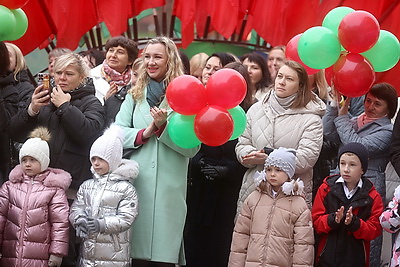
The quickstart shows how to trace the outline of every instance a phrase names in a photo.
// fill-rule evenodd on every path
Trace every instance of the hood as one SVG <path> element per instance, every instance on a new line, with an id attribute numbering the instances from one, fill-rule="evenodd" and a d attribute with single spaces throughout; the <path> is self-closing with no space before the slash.
<path id="1" fill-rule="evenodd" d="M 82 98 L 89 95 L 95 95 L 95 88 L 93 84 L 93 80 L 91 78 L 87 78 L 86 84 L 81 87 L 79 87 L 76 89 L 70 92 L 69 92 L 71 96 L 71 100 L 81 99 Z"/>
<path id="2" fill-rule="evenodd" d="M 52 168 L 48 168 L 43 172 L 35 176 L 34 181 L 42 182 L 45 186 L 50 187 L 58 187 L 64 190 L 68 189 L 71 183 L 72 179 L 71 175 L 67 172 L 61 169 Z M 23 172 L 21 165 L 18 165 L 10 172 L 9 179 L 12 183 L 20 183 L 28 178 Z"/>
<path id="3" fill-rule="evenodd" d="M 121 163 L 116 170 L 109 175 L 109 180 L 120 181 L 132 181 L 136 179 L 139 173 L 139 166 L 137 162 L 133 160 L 123 159 L 122 159 Z M 92 172 L 96 178 L 100 178 L 107 177 L 107 174 L 100 176 L 94 172 L 94 170 L 92 166 L 91 168 Z"/>

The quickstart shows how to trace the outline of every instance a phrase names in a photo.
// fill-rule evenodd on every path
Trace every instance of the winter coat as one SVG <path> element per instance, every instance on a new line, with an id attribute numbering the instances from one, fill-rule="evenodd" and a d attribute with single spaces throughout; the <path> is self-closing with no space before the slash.
<path id="1" fill-rule="evenodd" d="M 392 123 L 388 117 L 384 117 L 376 120 L 365 125 L 359 129 L 357 123 L 357 117 L 353 118 L 349 115 L 338 116 L 338 108 L 328 105 L 326 114 L 323 119 L 324 131 L 324 136 L 329 140 L 338 144 L 344 145 L 351 142 L 357 142 L 363 144 L 367 149 L 369 153 L 368 168 L 365 175 L 374 185 L 376 189 L 381 195 L 384 200 L 385 198 L 386 191 L 385 186 L 385 172 L 386 166 L 389 160 L 389 150 L 393 127 Z"/>
<path id="2" fill-rule="evenodd" d="M 103 64 L 101 64 L 90 70 L 90 76 L 93 80 L 93 81 L 95 88 L 95 95 L 99 100 L 103 105 L 104 103 L 104 98 L 106 94 L 110 87 L 110 85 L 101 75 L 101 71 Z"/>
<path id="3" fill-rule="evenodd" d="M 382 227 L 386 231 L 392 234 L 396 233 L 395 239 L 392 250 L 392 255 L 390 263 L 390 267 L 400 267 L 400 234 L 399 236 L 400 222 L 399 204 L 400 198 L 400 186 L 397 186 L 392 195 L 393 197 L 389 203 L 385 211 L 381 215 L 379 219 Z"/>
<path id="4" fill-rule="evenodd" d="M 241 162 L 241 158 L 249 153 L 259 151 L 266 147 L 274 149 L 281 147 L 292 148 L 296 150 L 296 171 L 295 176 L 300 178 L 305 183 L 306 198 L 307 204 L 311 207 L 312 179 L 312 169 L 318 158 L 322 145 L 323 138 L 322 123 L 321 117 L 325 112 L 325 104 L 318 98 L 314 101 L 310 101 L 304 108 L 294 109 L 287 109 L 284 113 L 274 116 L 269 103 L 272 91 L 271 90 L 262 102 L 258 102 L 251 106 L 246 115 L 247 119 L 246 128 L 242 135 L 239 137 L 239 141 L 236 147 L 236 153 L 239 161 Z M 264 166 L 260 165 L 243 165 L 248 168 L 243 178 L 243 183 L 240 191 L 238 203 L 238 213 L 243 202 L 250 193 L 255 190 L 254 179 L 254 175 L 256 171 L 262 171 Z"/>
<path id="5" fill-rule="evenodd" d="M 363 185 L 350 200 L 346 198 L 342 183 L 335 183 L 341 175 L 335 175 L 326 178 L 317 193 L 312 209 L 312 213 L 314 228 L 319 237 L 319 242 L 317 251 L 316 266 L 330 266 L 334 267 L 345 266 L 369 266 L 370 250 L 370 241 L 381 235 L 382 229 L 379 222 L 379 217 L 383 210 L 382 198 L 376 190 L 372 183 L 366 177 L 362 177 Z M 354 218 L 351 223 L 346 226 L 343 221 L 339 224 L 335 222 L 335 213 L 342 206 L 344 206 L 344 215 L 351 205 Z"/>
<path id="6" fill-rule="evenodd" d="M 7 83 L 8 79 L 8 76 L 4 77 L 0 77 L 0 185 L 7 180 L 8 175 L 11 168 L 11 156 L 12 143 L 9 135 L 7 131 L 9 128 L 9 124 L 12 116 L 16 114 L 18 109 L 18 93 L 17 89 L 13 86 Z"/>
<path id="7" fill-rule="evenodd" d="M 183 242 L 183 232 L 186 214 L 186 203 L 187 173 L 189 158 L 194 156 L 199 151 L 199 146 L 191 149 L 185 149 L 178 146 L 171 140 L 168 131 L 168 124 L 160 136 L 153 135 L 145 144 L 134 147 L 134 142 L 139 131 L 147 127 L 153 120 L 150 113 L 150 106 L 145 98 L 147 94 L 147 88 L 143 92 L 144 98 L 136 104 L 131 95 L 127 95 L 116 118 L 116 124 L 122 126 L 125 132 L 124 148 L 136 148 L 130 157 L 139 163 L 139 177 L 133 182 L 140 200 L 139 215 L 132 227 L 132 243 L 131 257 L 138 259 L 179 264 L 184 264 Z M 160 108 L 166 108 L 168 112 L 168 118 L 171 118 L 172 112 L 165 98 L 160 104 Z"/>
<path id="8" fill-rule="evenodd" d="M 222 145 L 213 147 L 202 144 L 200 150 L 190 162 L 189 175 L 189 181 L 187 199 L 188 210 L 187 215 L 185 242 L 185 248 L 187 263 L 186 267 L 201 266 L 226 266 L 228 261 L 238 197 L 238 195 L 246 168 L 238 162 L 235 152 L 235 146 L 238 140 L 232 140 Z M 215 166 L 225 168 L 220 177 L 217 177 L 212 180 L 206 177 L 201 171 L 202 162 Z"/>
<path id="9" fill-rule="evenodd" d="M 71 183 L 71 178 L 70 174 L 60 169 L 49 168 L 33 178 L 26 176 L 23 172 L 21 165 L 17 165 L 10 173 L 10 180 L 4 183 L 0 190 L 0 246 L 2 256 L 0 262 L 0 266 L 18 266 L 41 267 L 48 266 L 48 261 L 50 254 L 63 257 L 67 255 L 68 250 L 69 228 L 68 216 L 69 212 L 69 208 L 65 191 Z"/>
<path id="10" fill-rule="evenodd" d="M 312 225 L 311 213 L 303 197 L 299 195 L 286 195 L 280 190 L 274 199 L 272 195 L 272 189 L 270 185 L 266 183 L 267 186 L 264 192 L 258 187 L 249 196 L 244 203 L 235 225 L 233 236 L 229 261 L 229 267 L 271 266 L 313 266 L 314 252 L 314 235 Z"/>
<path id="11" fill-rule="evenodd" d="M 119 91 L 115 94 L 111 96 L 106 100 L 104 102 L 104 106 L 106 114 L 106 126 L 108 126 L 114 122 L 115 120 L 116 115 L 120 109 L 122 103 L 125 99 L 127 95 L 128 90 L 130 90 L 132 86 L 128 85 L 127 86 L 121 87 Z"/>
<path id="12" fill-rule="evenodd" d="M 11 136 L 17 141 L 24 142 L 31 131 L 38 126 L 44 126 L 49 129 L 51 136 L 49 143 L 50 151 L 50 166 L 63 169 L 71 173 L 73 178 L 71 188 L 77 190 L 82 182 L 86 179 L 91 176 L 90 169 L 89 153 L 91 145 L 97 137 L 101 135 L 104 126 L 105 120 L 104 108 L 94 95 L 94 86 L 90 83 L 69 93 L 72 96 L 70 102 L 66 102 L 57 108 L 51 103 L 41 108 L 39 115 L 31 117 L 28 113 L 27 109 L 19 110 L 18 114 L 12 118 L 10 126 Z"/>
<path id="13" fill-rule="evenodd" d="M 90 234 L 83 242 L 81 246 L 80 266 L 119 266 L 130 267 L 130 228 L 138 213 L 138 199 L 135 188 L 130 182 L 137 177 L 139 169 L 136 162 L 128 160 L 123 160 L 120 166 L 112 173 L 99 176 L 98 174 L 94 173 L 94 178 L 86 181 L 79 188 L 76 199 L 71 206 L 70 223 L 75 226 L 76 220 L 82 217 L 86 218 L 90 217 L 104 221 L 105 231 L 100 233 Z"/>

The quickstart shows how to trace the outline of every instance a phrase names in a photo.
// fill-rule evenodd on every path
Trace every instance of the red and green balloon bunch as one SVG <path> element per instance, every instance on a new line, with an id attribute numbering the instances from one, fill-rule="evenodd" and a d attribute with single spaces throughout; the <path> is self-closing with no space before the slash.
<path id="1" fill-rule="evenodd" d="M 395 35 L 385 30 L 381 30 L 377 19 L 371 14 L 365 11 L 357 10 L 347 7 L 337 7 L 329 12 L 324 19 L 322 25 L 310 28 L 303 33 L 296 35 L 287 43 L 286 57 L 302 64 L 310 75 L 324 68 L 327 82 L 344 95 L 351 97 L 355 97 L 363 95 L 368 91 L 375 81 L 375 72 L 381 72 L 389 70 L 397 64 L 400 56 L 400 47 L 399 42 Z"/>
<path id="2" fill-rule="evenodd" d="M 236 71 L 232 69 L 222 69 L 213 74 L 208 81 L 206 87 L 196 78 L 189 75 L 185 75 L 175 78 L 168 86 L 166 92 L 166 97 L 171 108 L 176 112 L 171 118 L 168 125 L 168 133 L 175 144 L 184 148 L 192 148 L 197 146 L 201 143 L 211 146 L 218 146 L 223 144 L 230 140 L 235 139 L 244 131 L 246 123 L 246 116 L 244 111 L 239 105 L 243 100 L 246 94 L 247 87 L 244 78 Z"/>
<path id="3" fill-rule="evenodd" d="M 28 26 L 28 19 L 24 11 L 21 8 L 30 0 L 0 0 L 0 41 L 12 41 L 16 40 L 20 38 L 24 35 L 27 30 Z"/>

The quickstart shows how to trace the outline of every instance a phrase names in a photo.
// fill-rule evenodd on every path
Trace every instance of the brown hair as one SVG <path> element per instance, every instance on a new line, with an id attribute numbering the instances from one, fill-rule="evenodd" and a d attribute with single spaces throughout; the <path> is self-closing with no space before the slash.
<path id="1" fill-rule="evenodd" d="M 130 39 L 123 36 L 118 36 L 110 39 L 106 42 L 105 46 L 105 50 L 107 51 L 111 48 L 120 46 L 126 49 L 127 51 L 128 56 L 128 60 L 133 63 L 133 62 L 138 56 L 138 47 L 136 42 Z"/>
<path id="2" fill-rule="evenodd" d="M 398 95 L 396 90 L 393 86 L 388 83 L 379 83 L 374 85 L 373 85 L 366 95 L 370 94 L 377 98 L 386 102 L 388 107 L 389 111 L 387 115 L 389 119 L 393 118 L 397 110 L 398 104 Z"/>

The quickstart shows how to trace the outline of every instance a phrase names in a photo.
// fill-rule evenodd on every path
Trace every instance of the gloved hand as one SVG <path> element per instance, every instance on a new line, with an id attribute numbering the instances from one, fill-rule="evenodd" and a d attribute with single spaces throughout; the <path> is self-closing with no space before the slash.
<path id="1" fill-rule="evenodd" d="M 48 265 L 48 266 L 53 267 L 60 267 L 62 262 L 62 257 L 58 257 L 58 256 L 51 254 L 49 258 Z"/>
<path id="2" fill-rule="evenodd" d="M 104 232 L 104 222 L 99 219 L 89 218 L 88 219 L 88 227 L 89 233 L 95 233 Z"/>
<path id="3" fill-rule="evenodd" d="M 86 238 L 88 234 L 88 219 L 83 217 L 81 217 L 77 219 L 74 226 L 75 226 L 76 230 L 76 236 L 82 238 Z"/>
<path id="4" fill-rule="evenodd" d="M 208 163 L 204 163 L 201 167 L 201 171 L 205 176 L 206 178 L 210 180 L 214 180 L 216 178 L 223 178 L 227 176 L 228 174 L 228 167 L 223 165 L 212 165 Z"/>

